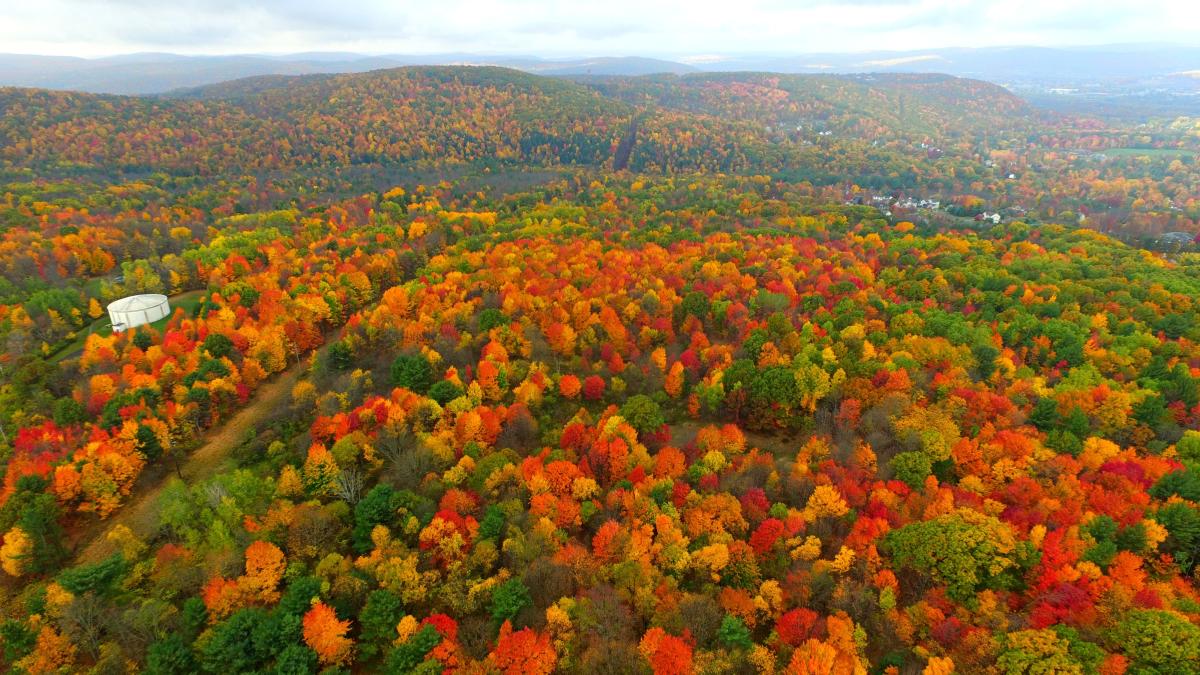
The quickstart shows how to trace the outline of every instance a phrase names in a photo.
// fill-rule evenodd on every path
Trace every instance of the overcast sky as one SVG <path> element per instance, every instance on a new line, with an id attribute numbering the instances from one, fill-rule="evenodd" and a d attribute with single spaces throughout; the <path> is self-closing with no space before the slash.
<path id="1" fill-rule="evenodd" d="M 454 52 L 556 56 L 609 55 L 651 55 L 698 61 L 715 54 L 837 52 L 885 49 L 907 50 L 946 46 L 1069 45 L 1145 42 L 1200 43 L 1200 0 L 603 0 L 338 0 L 0 0 L 0 52 L 98 56 L 144 51 L 164 51 L 193 54 L 328 51 L 420 54 Z"/>

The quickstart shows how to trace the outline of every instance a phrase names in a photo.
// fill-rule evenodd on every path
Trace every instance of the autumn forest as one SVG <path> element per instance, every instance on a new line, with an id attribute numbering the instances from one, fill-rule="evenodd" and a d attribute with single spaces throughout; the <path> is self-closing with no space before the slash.
<path id="1" fill-rule="evenodd" d="M 0 664 L 15 673 L 55 673 L 864 674 L 1200 674 L 1200 118 L 1126 119 L 1042 111 L 995 84 L 940 75 L 786 75 L 745 73 L 548 78 L 495 67 L 409 67 L 358 74 L 249 78 L 160 96 L 128 97 L 0 87 Z M 149 292 L 170 298 L 168 317 L 115 332 L 106 308 L 115 299 Z"/>

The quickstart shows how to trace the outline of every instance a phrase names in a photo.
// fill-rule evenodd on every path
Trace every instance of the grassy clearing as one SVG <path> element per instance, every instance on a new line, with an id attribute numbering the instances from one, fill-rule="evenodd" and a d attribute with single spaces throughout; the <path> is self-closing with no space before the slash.
<path id="1" fill-rule="evenodd" d="M 97 319 L 87 326 L 77 331 L 75 338 L 58 349 L 50 358 L 50 363 L 58 363 L 81 352 L 88 336 L 93 333 L 110 334 L 111 328 L 107 314 Z M 199 290 L 182 293 L 169 298 L 172 314 L 149 325 L 160 332 L 174 315 L 176 310 L 183 309 L 189 317 L 192 312 L 204 297 L 205 291 Z"/>

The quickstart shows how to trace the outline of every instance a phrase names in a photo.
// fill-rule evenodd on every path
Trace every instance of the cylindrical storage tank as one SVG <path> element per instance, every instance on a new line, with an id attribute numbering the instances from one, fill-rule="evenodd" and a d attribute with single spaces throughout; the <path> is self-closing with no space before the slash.
<path id="1" fill-rule="evenodd" d="M 112 326 L 113 332 L 121 332 L 125 330 L 156 321 L 168 316 L 170 312 L 169 301 L 167 296 L 159 294 L 142 294 L 119 299 L 109 304 L 107 308 Z"/>

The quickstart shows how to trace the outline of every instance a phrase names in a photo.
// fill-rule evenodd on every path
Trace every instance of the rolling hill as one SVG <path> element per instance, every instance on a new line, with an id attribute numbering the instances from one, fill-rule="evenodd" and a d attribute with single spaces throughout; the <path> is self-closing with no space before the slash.
<path id="1" fill-rule="evenodd" d="M 0 156 L 18 166 L 107 167 L 206 174 L 315 166 L 433 162 L 517 162 L 540 165 L 606 165 L 623 139 L 632 144 L 630 169 L 643 170 L 773 171 L 819 160 L 808 149 L 815 143 L 943 143 L 979 130 L 1013 127 L 1031 119 L 1032 111 L 1018 98 L 991 84 L 946 76 L 912 75 L 838 76 L 739 74 L 560 79 L 493 67 L 409 67 L 343 75 L 265 76 L 212 85 L 166 97 L 123 97 L 29 89 L 1 89 Z"/>
<path id="2" fill-rule="evenodd" d="M 1035 113 L 1026 102 L 1003 88 L 986 82 L 943 75 L 927 74 L 795 75 L 773 73 L 706 73 L 681 76 L 663 75 L 638 78 L 579 78 L 583 82 L 608 96 L 639 105 L 646 104 L 800 130 L 805 127 L 871 136 L 883 132 L 896 136 L 955 134 L 990 128 L 1009 127 Z"/>

